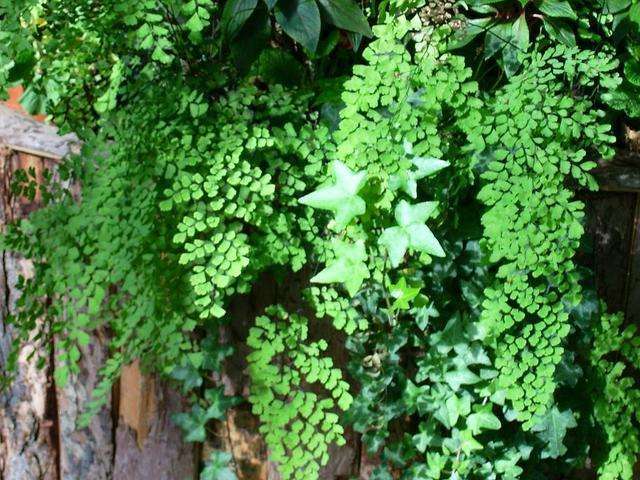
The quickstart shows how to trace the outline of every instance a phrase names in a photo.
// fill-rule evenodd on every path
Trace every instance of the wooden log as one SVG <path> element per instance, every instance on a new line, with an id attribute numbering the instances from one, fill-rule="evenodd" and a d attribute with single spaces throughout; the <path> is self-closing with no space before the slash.
<path id="1" fill-rule="evenodd" d="M 29 354 L 43 348 L 39 343 L 32 341 L 20 348 L 17 371 L 13 372 L 14 380 L 8 388 L 0 393 L 0 478 L 7 480 L 55 480 L 59 479 L 57 447 L 56 401 L 50 366 L 44 369 L 37 369 L 35 357 L 30 358 Z M 20 293 L 16 286 L 20 276 L 29 277 L 32 273 L 32 263 L 3 250 L 0 262 L 0 364 L 4 369 L 14 339 L 13 327 L 7 323 L 7 316 L 15 311 L 15 306 Z M 11 177 L 16 165 L 20 163 L 20 156 L 4 146 L 0 146 L 0 202 L 0 228 L 24 214 L 32 206 L 24 199 L 14 199 L 9 189 Z"/>
<path id="2" fill-rule="evenodd" d="M 198 464 L 197 450 L 193 444 L 184 442 L 182 432 L 171 420 L 172 415 L 183 410 L 186 406 L 180 395 L 161 382 L 154 376 L 143 374 L 137 362 L 125 368 L 119 384 L 119 419 L 115 434 L 115 448 L 113 480 L 136 480 L 146 478 L 157 480 L 192 479 L 197 478 Z"/>

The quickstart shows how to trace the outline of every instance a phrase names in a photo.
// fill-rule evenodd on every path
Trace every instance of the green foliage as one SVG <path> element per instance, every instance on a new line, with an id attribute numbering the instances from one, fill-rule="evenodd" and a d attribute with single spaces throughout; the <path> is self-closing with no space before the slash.
<path id="1" fill-rule="evenodd" d="M 535 424 L 537 415 L 544 415 L 551 404 L 556 386 L 553 375 L 564 354 L 563 342 L 570 330 L 568 308 L 580 302 L 581 290 L 573 260 L 583 232 L 584 205 L 572 199 L 564 179 L 570 176 L 582 186 L 594 188 L 594 182 L 588 172 L 596 163 L 584 160 L 588 152 L 598 151 L 606 158 L 612 155 L 610 126 L 601 120 L 602 112 L 595 108 L 589 96 L 598 87 L 603 95 L 619 83 L 617 76 L 611 73 L 617 64 L 605 55 L 558 46 L 543 53 L 535 52 L 527 61 L 525 70 L 497 94 L 481 127 L 486 143 L 481 155 L 488 160 L 482 177 L 486 183 L 478 196 L 489 208 L 482 218 L 487 249 L 491 252 L 490 260 L 499 265 L 495 284 L 487 289 L 481 319 L 496 357 L 495 364 L 500 373 L 496 381 L 506 392 L 519 420 L 528 428 Z"/>
<path id="2" fill-rule="evenodd" d="M 280 473 L 284 479 L 300 479 L 317 478 L 320 467 L 328 462 L 328 444 L 335 441 L 339 445 L 344 444 L 343 429 L 338 422 L 340 417 L 332 411 L 336 409 L 346 410 L 352 402 L 348 384 L 343 380 L 341 370 L 334 367 L 331 359 L 320 355 L 327 347 L 327 341 L 307 342 L 308 334 L 307 320 L 300 316 L 287 314 L 280 306 L 268 308 L 266 313 L 276 320 L 263 316 L 257 318 L 255 327 L 250 330 L 247 345 L 254 350 L 247 357 L 249 364 L 249 375 L 252 381 L 250 397 L 253 412 L 260 417 L 262 424 L 260 429 L 270 450 L 272 460 L 278 463 Z M 309 388 L 315 384 L 322 387 L 328 394 L 323 398 Z"/>
<path id="3" fill-rule="evenodd" d="M 636 114 L 638 4 L 627 0 L 611 0 L 598 7 L 576 0 L 438 2 L 418 0 L 287 0 L 1 1 L 0 86 L 22 82 L 27 88 L 22 102 L 32 111 L 45 111 L 60 128 L 77 132 L 84 144 L 81 154 L 69 157 L 38 187 L 31 172 L 17 173 L 14 194 L 43 195 L 44 207 L 8 228 L 2 245 L 34 261 L 34 276 L 20 281 L 23 293 L 12 321 L 20 342 L 56 340 L 56 385 L 76 374 L 81 356 L 95 331 L 110 331 L 109 356 L 83 422 L 101 406 L 122 366 L 136 359 L 173 381 L 191 405 L 173 418 L 190 442 L 206 442 L 210 427 L 241 399 L 226 397 L 217 379 L 232 349 L 221 332 L 244 325 L 229 306 L 261 290 L 265 278 L 277 278 L 277 304 L 255 318 L 246 341 L 251 407 L 260 420 L 260 431 L 283 478 L 317 479 L 333 443 L 344 444 L 347 424 L 361 434 L 366 450 L 382 459 L 372 479 L 430 480 L 547 478 L 578 468 L 588 456 L 604 479 L 628 480 L 640 443 L 638 431 L 637 338 L 632 327 L 621 331 L 621 316 L 582 318 L 594 300 L 586 298 L 574 259 L 583 235 L 584 205 L 575 200 L 570 186 L 594 188 L 591 157 L 612 155 L 614 107 L 631 117 Z M 236 466 L 227 454 L 214 451 L 200 478 L 232 480 Z M 329 334 L 334 348 L 344 338 L 350 376 L 327 353 Z"/>
<path id="4" fill-rule="evenodd" d="M 629 480 L 633 478 L 634 466 L 640 453 L 640 431 L 636 428 L 640 403 L 640 391 L 637 387 L 636 370 L 640 362 L 640 340 L 635 325 L 622 329 L 623 318 L 621 314 L 613 315 L 603 314 L 599 322 L 593 330 L 594 341 L 590 356 L 591 377 L 593 381 L 592 393 L 594 402 L 593 411 L 593 419 L 603 432 L 602 442 L 595 444 L 596 452 L 599 456 L 599 478 L 606 480 Z"/>
<path id="5" fill-rule="evenodd" d="M 336 184 L 322 188 L 305 196 L 300 199 L 300 203 L 310 206 L 314 208 L 326 209 L 334 212 L 334 228 L 338 231 L 343 230 L 356 216 L 364 214 L 366 209 L 366 205 L 363 199 L 357 194 L 361 190 L 367 175 L 363 172 L 353 172 L 341 162 L 335 161 L 333 165 Z"/>
<path id="6" fill-rule="evenodd" d="M 229 467 L 232 455 L 224 452 L 214 451 L 211 455 L 200 475 L 200 480 L 236 480 L 237 477 Z"/>
<path id="7" fill-rule="evenodd" d="M 425 224 L 426 220 L 432 216 L 437 207 L 437 202 L 428 202 L 412 205 L 402 199 L 398 204 L 395 211 L 396 226 L 385 229 L 380 237 L 379 242 L 387 250 L 392 267 L 398 267 L 405 255 L 408 248 L 417 252 L 421 252 L 440 257 L 445 256 L 445 252 L 431 231 Z"/>

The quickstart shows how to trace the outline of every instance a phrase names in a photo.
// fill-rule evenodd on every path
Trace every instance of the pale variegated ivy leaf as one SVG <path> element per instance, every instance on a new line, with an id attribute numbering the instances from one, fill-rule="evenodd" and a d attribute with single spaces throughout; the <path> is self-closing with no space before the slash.
<path id="1" fill-rule="evenodd" d="M 395 215 L 398 226 L 385 229 L 379 239 L 379 243 L 387 250 L 391 264 L 394 268 L 398 266 L 409 248 L 415 251 L 421 252 L 440 257 L 444 257 L 445 253 L 440 244 L 429 228 L 424 223 L 436 210 L 438 202 L 427 202 L 411 205 L 402 199 L 396 208 Z"/>
<path id="2" fill-rule="evenodd" d="M 364 280 L 370 276 L 369 271 L 365 263 L 367 256 L 365 246 L 363 241 L 359 241 L 354 244 L 350 244 L 339 240 L 334 240 L 332 245 L 334 250 L 335 258 L 328 264 L 326 268 L 312 278 L 310 282 L 327 284 L 334 283 L 343 283 L 345 287 L 351 296 L 355 296 Z"/>
<path id="3" fill-rule="evenodd" d="M 389 179 L 389 187 L 392 191 L 399 190 L 403 191 L 412 198 L 417 198 L 417 181 L 431 175 L 448 166 L 449 162 L 432 157 L 415 157 L 412 161 L 412 168 L 408 170 L 404 170 L 392 175 Z M 405 150 L 408 148 L 405 145 Z"/>
<path id="4" fill-rule="evenodd" d="M 334 161 L 333 165 L 335 184 L 322 188 L 304 196 L 298 200 L 301 203 L 316 208 L 332 211 L 335 215 L 333 227 L 338 231 L 344 229 L 350 222 L 355 217 L 364 213 L 366 209 L 366 203 L 357 194 L 364 184 L 366 180 L 366 172 L 362 171 L 358 172 L 353 172 L 345 165 L 339 161 Z"/>

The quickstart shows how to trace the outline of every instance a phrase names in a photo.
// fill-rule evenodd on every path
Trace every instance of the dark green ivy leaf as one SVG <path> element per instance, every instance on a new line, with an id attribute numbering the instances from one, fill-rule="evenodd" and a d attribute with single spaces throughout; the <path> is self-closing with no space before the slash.
<path id="1" fill-rule="evenodd" d="M 372 33 L 367 20 L 359 6 L 352 0 L 317 0 L 331 23 L 341 29 L 362 34 L 369 37 Z"/>
<path id="2" fill-rule="evenodd" d="M 541 458 L 558 458 L 566 453 L 567 449 L 563 442 L 568 429 L 576 427 L 577 423 L 571 410 L 560 411 L 555 405 L 533 426 L 532 431 L 538 433 L 538 437 L 545 443 L 545 447 L 541 454 Z"/>
<path id="3" fill-rule="evenodd" d="M 294 40 L 311 52 L 315 52 L 319 39 L 321 26 L 320 13 L 317 5 L 314 0 L 280 0 L 274 9 L 276 19 L 286 33 Z"/>
<path id="4" fill-rule="evenodd" d="M 210 456 L 210 457 L 200 475 L 200 480 L 237 480 L 236 476 L 229 466 L 232 461 L 232 457 L 230 453 L 219 451 L 213 451 Z"/>
<path id="5" fill-rule="evenodd" d="M 272 10 L 275 5 L 277 4 L 278 0 L 263 0 L 266 5 L 268 9 L 268 10 Z"/>
<path id="6" fill-rule="evenodd" d="M 229 39 L 234 37 L 245 23 L 251 16 L 257 5 L 257 0 L 230 0 L 226 2 L 222 15 L 221 21 L 224 31 Z"/>

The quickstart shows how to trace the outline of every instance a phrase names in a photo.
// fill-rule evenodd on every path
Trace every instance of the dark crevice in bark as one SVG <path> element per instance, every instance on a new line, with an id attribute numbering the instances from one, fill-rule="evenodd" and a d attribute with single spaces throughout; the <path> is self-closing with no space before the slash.
<path id="1" fill-rule="evenodd" d="M 119 424 L 120 387 L 119 379 L 113 383 L 111 390 L 111 413 L 110 411 L 111 419 L 111 442 L 112 446 L 111 455 L 111 476 L 115 472 L 117 445 L 117 432 Z"/>
<path id="2" fill-rule="evenodd" d="M 635 208 L 633 220 L 630 226 L 631 230 L 630 241 L 628 252 L 627 266 L 625 275 L 624 311 L 626 320 L 629 320 L 629 313 L 631 291 L 631 287 L 633 283 L 633 278 L 634 273 L 635 257 L 638 253 L 638 244 L 640 241 L 638 234 L 640 230 L 640 193 L 636 195 Z"/>
<path id="3" fill-rule="evenodd" d="M 50 350 L 49 359 L 49 364 L 47 370 L 47 384 L 45 414 L 44 419 L 49 423 L 50 427 L 49 431 L 50 441 L 55 459 L 56 477 L 59 480 L 63 480 L 61 460 L 62 459 L 60 431 L 59 415 L 56 384 L 54 375 L 55 365 L 55 342 L 53 337 L 49 346 Z"/>

